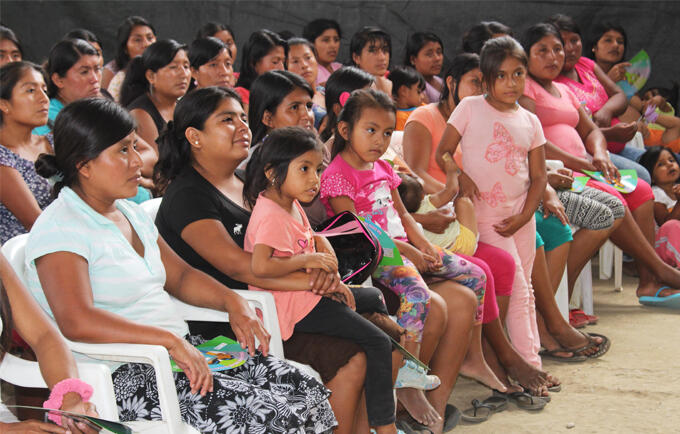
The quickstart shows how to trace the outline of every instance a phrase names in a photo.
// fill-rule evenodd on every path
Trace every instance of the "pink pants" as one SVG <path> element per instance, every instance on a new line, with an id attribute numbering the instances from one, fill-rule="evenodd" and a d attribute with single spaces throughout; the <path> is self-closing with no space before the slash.
<path id="1" fill-rule="evenodd" d="M 540 340 L 536 320 L 535 300 L 531 280 L 531 275 L 535 253 L 536 227 L 534 217 L 511 237 L 503 237 L 494 230 L 493 223 L 478 223 L 481 241 L 504 250 L 511 255 L 515 263 L 515 272 L 506 321 L 506 325 L 513 345 L 525 360 L 540 369 L 541 365 L 541 360 L 538 354 L 540 347 Z"/>
<path id="2" fill-rule="evenodd" d="M 662 260 L 673 267 L 680 268 L 680 221 L 676 220 L 670 220 L 666 222 L 657 230 L 655 246 L 655 250 Z M 487 283 L 488 281 L 488 275 L 487 273 Z M 488 300 L 488 293 L 486 300 Z"/>

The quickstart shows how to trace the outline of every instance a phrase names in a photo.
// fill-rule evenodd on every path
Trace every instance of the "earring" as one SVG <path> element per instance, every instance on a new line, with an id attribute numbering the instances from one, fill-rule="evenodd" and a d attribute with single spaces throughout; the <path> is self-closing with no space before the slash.
<path id="1" fill-rule="evenodd" d="M 197 145 L 200 143 L 197 141 L 195 141 L 195 144 Z"/>

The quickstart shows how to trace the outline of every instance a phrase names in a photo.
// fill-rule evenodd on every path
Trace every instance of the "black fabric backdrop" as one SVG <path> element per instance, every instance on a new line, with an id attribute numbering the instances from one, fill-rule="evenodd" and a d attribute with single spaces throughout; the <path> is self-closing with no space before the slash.
<path id="1" fill-rule="evenodd" d="M 481 20 L 496 20 L 511 26 L 518 36 L 528 26 L 558 12 L 574 16 L 586 37 L 592 24 L 604 20 L 618 21 L 627 30 L 629 41 L 628 58 L 644 47 L 652 59 L 652 75 L 650 82 L 668 86 L 671 80 L 680 80 L 680 2 L 600 1 L 331 1 L 60 1 L 14 1 L 0 0 L 0 20 L 15 31 L 25 47 L 27 60 L 42 61 L 47 55 L 51 46 L 70 29 L 84 27 L 96 33 L 102 42 L 106 60 L 113 58 L 117 26 L 128 15 L 143 15 L 155 25 L 158 38 L 172 38 L 185 43 L 191 42 L 199 26 L 207 21 L 220 21 L 232 26 L 239 48 L 254 29 L 266 28 L 276 31 L 289 30 L 299 35 L 306 21 L 320 17 L 333 18 L 340 22 L 343 32 L 340 60 L 347 60 L 350 36 L 364 25 L 378 25 L 392 34 L 393 48 L 392 65 L 401 64 L 406 36 L 414 31 L 432 30 L 444 41 L 446 57 L 451 58 L 459 49 L 462 32 Z"/>

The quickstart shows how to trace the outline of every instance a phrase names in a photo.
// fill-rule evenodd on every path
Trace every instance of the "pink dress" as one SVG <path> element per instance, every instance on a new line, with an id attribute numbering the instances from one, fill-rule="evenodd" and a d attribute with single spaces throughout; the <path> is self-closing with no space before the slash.
<path id="1" fill-rule="evenodd" d="M 480 192 L 481 200 L 475 198 L 475 209 L 481 241 L 503 249 L 513 257 L 516 268 L 506 321 L 509 334 L 514 346 L 525 359 L 536 366 L 541 367 L 541 360 L 538 355 L 540 340 L 536 323 L 535 303 L 531 281 L 531 274 L 535 253 L 535 222 L 533 218 L 510 237 L 503 237 L 495 231 L 493 225 L 512 215 L 520 213 L 524 205 L 530 184 L 528 157 L 528 152 L 545 144 L 545 138 L 538 117 L 519 106 L 514 112 L 500 112 L 490 105 L 482 95 L 463 99 L 453 112 L 448 121 L 461 135 L 459 146 L 462 152 L 462 162 L 466 172 L 476 184 Z"/>
<path id="2" fill-rule="evenodd" d="M 296 200 L 294 204 L 302 218 L 302 223 L 294 218 L 276 203 L 260 194 L 251 215 L 244 242 L 244 250 L 251 253 L 255 244 L 263 244 L 273 248 L 275 257 L 284 257 L 315 252 L 314 235 L 303 209 Z M 287 340 L 292 335 L 295 324 L 307 316 L 317 304 L 322 297 L 309 291 L 270 291 L 274 296 L 282 339 Z M 249 285 L 250 290 L 265 290 Z"/>

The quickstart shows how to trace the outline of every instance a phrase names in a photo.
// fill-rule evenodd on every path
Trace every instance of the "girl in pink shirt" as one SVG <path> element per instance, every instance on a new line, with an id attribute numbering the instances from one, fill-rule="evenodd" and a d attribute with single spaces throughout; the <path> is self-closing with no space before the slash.
<path id="1" fill-rule="evenodd" d="M 520 44 L 512 38 L 507 36 L 486 41 L 481 53 L 480 67 L 488 94 L 464 98 L 452 113 L 437 150 L 437 163 L 444 168 L 443 156 L 447 153 L 455 154 L 459 143 L 462 149 L 462 162 L 465 172 L 460 175 L 461 194 L 474 198 L 480 241 L 502 248 L 512 255 L 516 264 L 516 271 L 506 319 L 507 328 L 513 344 L 526 360 L 540 368 L 541 360 L 539 356 L 540 340 L 537 328 L 531 274 L 535 253 L 535 240 L 536 232 L 534 215 L 546 186 L 546 175 L 544 149 L 545 140 L 540 122 L 536 116 L 518 105 L 517 101 L 523 94 L 527 65 L 527 58 Z"/>

